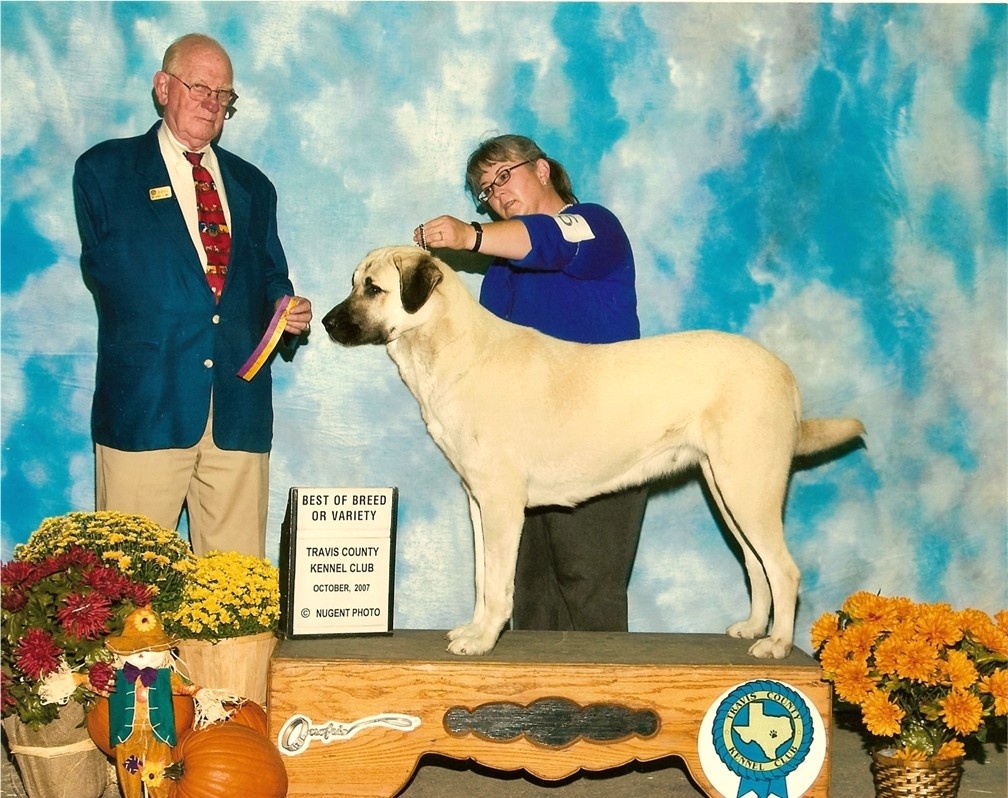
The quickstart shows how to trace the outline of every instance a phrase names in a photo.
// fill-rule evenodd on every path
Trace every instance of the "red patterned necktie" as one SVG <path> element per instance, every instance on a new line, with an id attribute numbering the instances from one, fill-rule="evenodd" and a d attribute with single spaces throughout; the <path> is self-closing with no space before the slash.
<path id="1" fill-rule="evenodd" d="M 220 198 L 211 174 L 201 163 L 203 153 L 185 152 L 185 157 L 191 163 L 195 186 L 199 233 L 207 256 L 207 280 L 215 296 L 215 300 L 219 300 L 225 281 L 228 268 L 231 245 L 231 237 Z"/>

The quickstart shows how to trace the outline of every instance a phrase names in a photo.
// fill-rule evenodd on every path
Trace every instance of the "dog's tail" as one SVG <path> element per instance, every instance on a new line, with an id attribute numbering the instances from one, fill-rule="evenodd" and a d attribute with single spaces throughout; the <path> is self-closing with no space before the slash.
<path id="1" fill-rule="evenodd" d="M 864 435 L 866 431 L 861 421 L 850 418 L 841 419 L 806 419 L 801 421 L 799 439 L 796 446 L 795 455 L 800 456 L 813 454 L 831 449 L 851 441 Z"/>

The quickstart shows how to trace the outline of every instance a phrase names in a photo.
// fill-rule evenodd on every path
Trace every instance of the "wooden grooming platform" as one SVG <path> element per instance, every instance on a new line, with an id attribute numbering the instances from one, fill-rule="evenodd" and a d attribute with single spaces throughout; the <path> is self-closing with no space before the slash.
<path id="1" fill-rule="evenodd" d="M 757 660 L 747 655 L 748 642 L 717 635 L 566 632 L 504 632 L 493 652 L 480 658 L 448 655 L 442 631 L 398 630 L 389 636 L 280 641 L 271 661 L 268 705 L 270 734 L 285 755 L 290 797 L 395 796 L 407 783 L 424 753 L 434 753 L 502 770 L 523 769 L 542 779 L 559 780 L 583 769 L 596 771 L 675 755 L 683 759 L 695 783 L 711 797 L 728 792 L 720 778 L 704 773 L 715 748 L 709 741 L 735 717 L 752 744 L 753 728 L 765 715 L 745 693 L 755 683 L 759 696 L 796 695 L 812 707 L 787 728 L 798 730 L 792 752 L 770 753 L 767 761 L 749 750 L 740 761 L 756 769 L 740 778 L 763 778 L 758 769 L 782 765 L 777 784 L 804 759 L 805 785 L 787 783 L 790 797 L 828 798 L 831 691 L 815 660 L 797 649 L 784 661 Z M 816 737 L 816 748 L 797 748 L 797 739 Z M 815 736 L 809 717 L 817 712 Z"/>

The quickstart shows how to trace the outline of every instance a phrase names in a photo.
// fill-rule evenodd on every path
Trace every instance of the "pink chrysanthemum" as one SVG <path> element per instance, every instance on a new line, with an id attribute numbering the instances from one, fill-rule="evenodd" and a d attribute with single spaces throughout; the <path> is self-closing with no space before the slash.
<path id="1" fill-rule="evenodd" d="M 5 585 L 0 593 L 0 606 L 4 610 L 13 613 L 18 611 L 26 605 L 27 601 L 27 596 L 24 589 L 20 587 L 12 587 Z"/>
<path id="2" fill-rule="evenodd" d="M 54 557 L 54 563 L 58 570 L 64 570 L 74 566 L 78 566 L 82 568 L 94 567 L 100 564 L 100 558 L 94 551 L 78 546 L 72 546 L 65 552 Z"/>
<path id="3" fill-rule="evenodd" d="M 66 633 L 80 639 L 93 640 L 109 633 L 108 622 L 112 615 L 111 602 L 108 596 L 95 591 L 85 593 L 77 592 L 71 593 L 66 597 L 64 605 L 56 612 L 56 616 Z"/>
<path id="4" fill-rule="evenodd" d="M 93 664 L 88 671 L 88 681 L 95 692 L 106 696 L 112 689 L 114 685 L 115 671 L 115 666 L 108 662 L 100 661 Z"/>
<path id="5" fill-rule="evenodd" d="M 5 669 L 0 675 L 0 708 L 5 716 L 9 709 L 16 707 L 17 702 L 15 698 L 11 695 L 10 690 L 13 680 Z"/>
<path id="6" fill-rule="evenodd" d="M 13 560 L 3 564 L 0 568 L 0 580 L 5 588 L 12 587 L 16 588 L 29 586 L 38 580 L 38 571 L 37 566 L 33 563 Z"/>
<path id="7" fill-rule="evenodd" d="M 23 634 L 14 652 L 14 664 L 20 671 L 33 680 L 38 680 L 52 672 L 58 668 L 58 661 L 61 651 L 51 635 L 42 629 L 31 628 Z"/>
<path id="8" fill-rule="evenodd" d="M 105 565 L 100 565 L 86 571 L 82 576 L 83 582 L 95 590 L 107 596 L 114 601 L 120 598 L 131 583 L 130 579 L 116 569 Z"/>
<path id="9" fill-rule="evenodd" d="M 123 588 L 122 599 L 129 601 L 138 607 L 149 605 L 156 594 L 156 590 L 154 587 L 130 580 Z"/>

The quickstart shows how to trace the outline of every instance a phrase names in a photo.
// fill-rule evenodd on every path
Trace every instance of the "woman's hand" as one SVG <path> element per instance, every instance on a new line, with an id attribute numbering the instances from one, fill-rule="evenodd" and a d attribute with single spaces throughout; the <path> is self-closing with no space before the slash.
<path id="1" fill-rule="evenodd" d="M 476 232 L 471 224 L 450 216 L 444 215 L 435 218 L 418 226 L 414 231 L 413 237 L 414 243 L 427 249 L 435 249 L 470 250 L 475 245 Z"/>
<path id="2" fill-rule="evenodd" d="M 476 230 L 471 223 L 462 221 L 454 217 L 443 215 L 435 218 L 418 226 L 413 232 L 414 243 L 429 250 L 433 249 L 472 250 L 477 240 Z M 531 241 L 525 224 L 518 220 L 503 220 L 482 224 L 483 234 L 481 238 L 479 252 L 483 254 L 513 260 L 519 260 L 527 256 L 531 250 Z"/>

